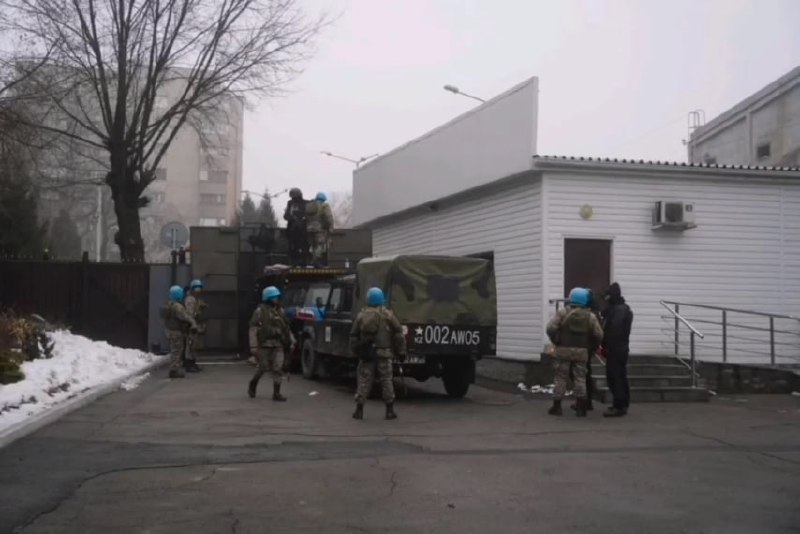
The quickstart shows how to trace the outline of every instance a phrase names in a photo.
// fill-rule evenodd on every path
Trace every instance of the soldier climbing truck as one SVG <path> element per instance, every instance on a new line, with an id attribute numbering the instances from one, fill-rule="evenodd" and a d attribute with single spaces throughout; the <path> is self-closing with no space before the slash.
<path id="1" fill-rule="evenodd" d="M 401 322 L 409 353 L 405 362 L 395 362 L 395 377 L 401 371 L 403 376 L 425 381 L 432 377 L 441 378 L 448 396 L 460 398 L 464 396 L 475 379 L 475 364 L 481 357 L 495 355 L 497 314 L 495 278 L 492 263 L 484 259 L 466 257 L 403 255 L 401 256 L 369 258 L 360 261 L 354 270 L 330 269 L 315 270 L 303 269 L 266 270 L 259 286 L 269 283 L 282 285 L 285 297 L 283 302 L 298 344 L 293 359 L 306 379 L 349 374 L 354 371 L 359 359 L 349 351 L 349 335 L 353 320 L 364 304 L 366 292 L 371 287 L 381 287 L 386 295 L 387 303 Z"/>

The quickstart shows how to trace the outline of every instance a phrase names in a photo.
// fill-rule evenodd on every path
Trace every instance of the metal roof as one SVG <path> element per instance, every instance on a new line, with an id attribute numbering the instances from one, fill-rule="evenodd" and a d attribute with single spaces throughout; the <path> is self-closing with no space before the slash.
<path id="1" fill-rule="evenodd" d="M 580 162 L 600 164 L 631 165 L 637 165 L 660 166 L 673 168 L 677 167 L 690 168 L 718 169 L 725 170 L 760 171 L 775 172 L 800 172 L 800 167 L 781 167 L 750 165 L 733 165 L 700 163 L 676 162 L 656 160 L 608 158 L 542 155 L 534 155 L 533 160 L 564 162 Z"/>

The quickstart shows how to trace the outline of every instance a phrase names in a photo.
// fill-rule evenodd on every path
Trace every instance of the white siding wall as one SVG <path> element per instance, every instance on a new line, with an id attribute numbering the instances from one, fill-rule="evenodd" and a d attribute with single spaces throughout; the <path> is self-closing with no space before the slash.
<path id="1" fill-rule="evenodd" d="M 660 318 L 667 313 L 659 304 L 661 299 L 747 309 L 800 316 L 800 183 L 761 180 L 760 183 L 700 178 L 663 178 L 546 172 L 542 187 L 545 221 L 545 291 L 542 308 L 549 314 L 552 310 L 546 300 L 563 295 L 563 241 L 568 237 L 613 239 L 612 258 L 612 279 L 619 282 L 635 314 L 631 350 L 635 353 L 671 354 L 671 334 L 661 331 L 673 325 Z M 657 200 L 689 201 L 695 204 L 697 228 L 675 235 L 654 233 L 650 228 L 652 204 Z M 740 329 L 729 334 L 745 337 L 762 337 L 763 342 L 729 341 L 731 361 L 764 361 L 764 357 L 741 351 L 769 352 L 769 335 Z M 695 326 L 708 337 L 697 344 L 702 356 L 708 359 L 718 359 L 722 328 L 698 321 Z M 719 320 L 721 314 L 685 309 L 687 316 L 697 321 Z M 595 215 L 587 222 L 577 214 L 583 204 L 593 205 Z M 800 350 L 778 345 L 778 356 L 800 355 Z M 799 330 L 796 322 L 787 321 L 776 324 L 777 328 Z M 778 336 L 778 342 L 798 342 L 798 336 Z M 728 318 L 742 324 L 755 324 L 742 316 Z M 768 326 L 768 319 L 758 319 L 759 326 Z"/>
<path id="2" fill-rule="evenodd" d="M 494 255 L 498 295 L 498 357 L 514 359 L 537 359 L 542 347 L 541 310 L 538 304 L 542 298 L 540 180 L 530 177 L 524 183 L 501 187 L 488 194 L 470 200 L 443 203 L 441 210 L 375 228 L 373 232 L 373 251 L 376 256 L 402 253 L 464 255 L 492 251 Z"/>

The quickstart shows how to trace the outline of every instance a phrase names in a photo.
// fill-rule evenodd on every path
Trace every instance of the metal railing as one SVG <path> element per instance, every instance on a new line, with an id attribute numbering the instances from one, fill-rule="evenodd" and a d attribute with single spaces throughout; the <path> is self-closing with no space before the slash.
<path id="1" fill-rule="evenodd" d="M 699 331 L 685 318 L 679 314 L 677 309 L 673 310 L 664 300 L 659 303 L 674 317 L 675 322 L 676 350 L 675 355 L 678 360 L 689 368 L 691 372 L 692 388 L 697 387 L 696 356 L 696 337 L 705 338 L 704 334 Z M 689 329 L 690 335 L 690 361 L 688 365 L 680 356 L 677 343 L 679 342 L 679 327 L 681 323 Z"/>
<path id="2" fill-rule="evenodd" d="M 706 345 L 706 347 L 721 351 L 722 363 L 727 363 L 732 352 L 743 354 L 768 357 L 770 365 L 777 365 L 778 348 L 786 348 L 787 352 L 780 355 L 782 358 L 800 361 L 800 318 L 786 315 L 700 304 L 685 303 L 663 300 L 659 303 L 670 312 L 670 316 L 663 316 L 661 318 L 674 321 L 674 326 L 671 330 L 674 337 L 672 343 L 676 357 L 681 357 L 681 324 L 690 330 L 690 352 L 695 353 L 694 340 L 697 330 L 688 323 L 686 310 L 697 312 L 711 312 L 711 317 L 691 317 L 691 323 L 719 327 L 719 333 L 713 333 L 706 328 L 706 335 L 700 337 L 716 337 L 720 339 L 719 345 Z M 748 343 L 756 347 L 760 345 L 769 345 L 769 351 L 756 350 L 745 348 Z M 744 334 L 756 333 L 756 337 Z M 719 312 L 718 319 L 712 318 Z M 779 334 L 783 340 L 778 339 Z"/>

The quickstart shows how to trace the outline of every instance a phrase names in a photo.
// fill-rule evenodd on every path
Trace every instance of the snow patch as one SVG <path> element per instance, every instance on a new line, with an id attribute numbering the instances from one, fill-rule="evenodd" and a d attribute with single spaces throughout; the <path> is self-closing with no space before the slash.
<path id="1" fill-rule="evenodd" d="M 166 358 L 137 350 L 119 348 L 62 330 L 50 333 L 55 346 L 52 358 L 24 362 L 21 367 L 25 377 L 22 381 L 0 387 L 0 432 L 35 415 L 48 410 L 82 393 L 113 381 Z"/>
<path id="2" fill-rule="evenodd" d="M 150 376 L 149 372 L 131 378 L 125 381 L 120 384 L 120 389 L 126 391 L 130 391 L 135 389 Z"/>

